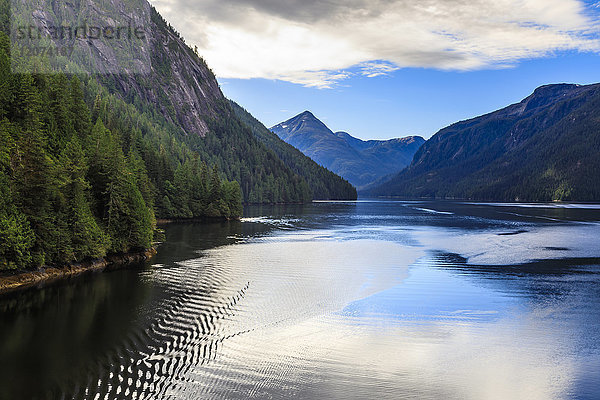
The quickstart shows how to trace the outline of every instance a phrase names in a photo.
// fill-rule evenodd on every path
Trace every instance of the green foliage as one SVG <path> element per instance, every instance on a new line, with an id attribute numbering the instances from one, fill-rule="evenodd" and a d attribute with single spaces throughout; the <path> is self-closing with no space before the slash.
<path id="1" fill-rule="evenodd" d="M 17 210 L 12 201 L 13 200 L 10 186 L 8 178 L 0 171 L 0 269 L 14 269 L 31 264 L 32 260 L 32 254 L 31 254 L 35 239 L 34 234 L 25 216 Z"/>
<path id="2" fill-rule="evenodd" d="M 53 265 L 101 257 L 110 252 L 123 252 L 151 247 L 156 225 L 155 211 L 163 218 L 201 218 L 205 217 L 234 218 L 241 216 L 241 192 L 237 184 L 222 179 L 217 167 L 209 169 L 187 145 L 175 137 L 172 132 L 154 124 L 151 119 L 116 97 L 108 94 L 93 78 L 87 77 L 82 81 L 76 76 L 11 74 L 8 42 L 4 33 L 0 35 L 0 269 L 36 267 L 44 264 Z"/>
<path id="3" fill-rule="evenodd" d="M 93 129 L 90 138 L 90 169 L 89 178 L 94 190 L 94 197 L 97 201 L 96 207 L 97 213 L 103 221 L 108 233 L 112 239 L 110 251 L 123 252 L 133 248 L 143 248 L 151 246 L 154 216 L 151 208 L 147 206 L 137 183 L 145 181 L 144 176 L 138 177 L 143 171 L 132 172 L 127 164 L 121 145 L 117 138 L 99 119 Z"/>
<path id="4" fill-rule="evenodd" d="M 88 170 L 86 157 L 77 137 L 73 137 L 66 147 L 61 155 L 61 164 L 64 179 L 62 191 L 66 203 L 65 218 L 70 228 L 74 259 L 79 260 L 89 256 L 95 258 L 104 256 L 109 245 L 109 238 L 100 227 L 92 212 L 88 198 L 88 191 L 90 186 L 86 178 Z"/>

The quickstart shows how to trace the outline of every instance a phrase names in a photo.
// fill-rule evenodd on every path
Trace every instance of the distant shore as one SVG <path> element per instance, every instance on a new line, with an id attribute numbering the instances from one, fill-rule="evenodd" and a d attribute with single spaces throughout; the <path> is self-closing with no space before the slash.
<path id="1" fill-rule="evenodd" d="M 36 270 L 24 271 L 17 271 L 13 274 L 8 274 L 0 275 L 0 295 L 18 292 L 38 287 L 42 287 L 49 284 L 70 279 L 88 273 L 95 272 L 99 272 L 111 269 L 117 269 L 129 265 L 146 261 L 150 259 L 158 253 L 153 246 L 152 248 L 141 251 L 122 254 L 113 254 L 96 260 L 79 263 L 74 263 L 61 267 L 44 267 Z"/>
<path id="2" fill-rule="evenodd" d="M 158 226 L 171 224 L 176 223 L 211 223 L 233 221 L 240 221 L 242 217 L 197 217 L 193 218 L 162 218 L 155 220 Z"/>

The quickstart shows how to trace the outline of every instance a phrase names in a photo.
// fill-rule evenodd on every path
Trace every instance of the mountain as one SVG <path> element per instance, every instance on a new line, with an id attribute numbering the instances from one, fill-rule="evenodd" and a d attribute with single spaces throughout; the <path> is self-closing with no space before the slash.
<path id="1" fill-rule="evenodd" d="M 362 151 L 366 156 L 371 156 L 379 160 L 381 164 L 391 169 L 397 168 L 398 164 L 406 166 L 410 164 L 415 153 L 425 141 L 421 136 L 412 136 L 387 140 L 371 140 L 365 141 L 353 137 L 345 132 L 336 132 L 335 135 L 344 139 L 350 145 L 357 150 Z"/>
<path id="2" fill-rule="evenodd" d="M 72 2 L 46 2 L 42 0 L 0 0 L 0 270 L 65 264 L 150 247 L 155 239 L 156 219 L 235 218 L 242 216 L 242 202 L 259 203 L 309 202 L 314 195 L 305 178 L 285 164 L 277 154 L 256 138 L 251 128 L 241 121 L 221 92 L 215 77 L 206 64 L 147 2 L 142 0 L 84 0 Z M 55 36 L 57 27 L 68 29 L 69 23 L 106 27 L 103 35 L 81 41 L 79 37 Z M 129 17 L 147 32 L 131 42 L 114 40 L 114 27 Z M 337 198 L 355 199 L 353 190 L 338 191 L 341 180 L 329 177 L 320 181 Z M 46 53 L 22 51 L 33 45 L 57 49 L 68 44 L 83 47 L 69 56 L 58 50 Z M 18 41 L 20 23 L 37 27 L 36 35 Z"/>
<path id="3" fill-rule="evenodd" d="M 250 128 L 257 139 L 273 152 L 293 171 L 302 177 L 308 183 L 308 187 L 312 194 L 312 198 L 318 200 L 333 199 L 333 200 L 356 199 L 357 195 L 356 190 L 349 182 L 325 168 L 316 163 L 297 149 L 283 141 L 249 113 L 235 102 L 230 101 L 236 116 Z"/>
<path id="4" fill-rule="evenodd" d="M 409 198 L 456 198 L 501 201 L 600 201 L 600 84 L 589 85 L 555 84 L 540 87 L 531 95 L 522 101 L 495 112 L 455 124 L 443 129 L 426 142 L 416 154 L 410 166 L 383 184 L 370 190 L 367 194 L 375 196 L 399 196 Z"/>
<path id="5" fill-rule="evenodd" d="M 142 131 L 143 139 L 151 139 L 156 150 L 164 149 L 168 152 L 180 152 L 171 141 L 183 144 L 207 164 L 217 166 L 223 178 L 240 183 L 244 203 L 279 203 L 312 201 L 311 191 L 304 179 L 285 165 L 279 158 L 254 136 L 251 130 L 239 120 L 221 91 L 214 75 L 205 62 L 146 0 L 109 0 L 100 2 L 92 0 L 48 4 L 40 0 L 13 0 L 11 5 L 20 4 L 25 9 L 34 7 L 35 22 L 44 26 L 62 26 L 60 16 L 77 16 L 77 20 L 93 21 L 97 26 L 112 26 L 133 17 L 134 23 L 144 27 L 146 43 L 122 45 L 117 41 L 94 40 L 82 53 L 61 61 L 67 65 L 62 70 L 88 71 L 91 67 L 100 73 L 82 76 L 88 103 L 100 103 L 102 112 L 109 113 L 105 117 L 122 125 L 129 123 L 116 109 L 105 104 L 114 101 L 122 102 L 150 120 L 154 126 Z M 130 64 L 141 66 L 139 73 L 132 72 Z M 164 186 L 159 184 L 160 198 L 164 198 Z M 160 135 L 155 134 L 159 127 L 164 132 Z M 132 61 L 126 58 L 133 52 Z M 172 162 L 174 167 L 181 160 Z M 137 48 L 145 49 L 137 54 Z M 92 53 L 91 61 L 88 53 Z"/>
<path id="6" fill-rule="evenodd" d="M 397 172 L 409 165 L 414 154 L 424 142 L 423 138 L 415 136 L 405 138 L 382 141 L 371 140 L 365 141 L 353 137 L 347 133 L 343 132 L 334 133 L 308 110 L 271 128 L 273 132 L 283 140 L 296 148 L 319 164 L 342 176 L 359 189 L 363 188 L 387 175 Z"/>

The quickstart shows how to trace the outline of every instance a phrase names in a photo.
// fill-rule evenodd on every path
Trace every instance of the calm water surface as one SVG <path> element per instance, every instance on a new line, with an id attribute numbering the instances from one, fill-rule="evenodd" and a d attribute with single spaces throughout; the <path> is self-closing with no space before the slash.
<path id="1" fill-rule="evenodd" d="M 434 202 L 360 202 L 320 202 L 305 206 L 250 208 L 242 222 L 211 224 L 175 224 L 167 227 L 167 239 L 150 265 L 84 277 L 61 285 L 0 299 L 0 399 L 56 398 L 235 399 L 259 398 L 354 399 L 596 399 L 600 397 L 600 205 L 519 205 Z"/>

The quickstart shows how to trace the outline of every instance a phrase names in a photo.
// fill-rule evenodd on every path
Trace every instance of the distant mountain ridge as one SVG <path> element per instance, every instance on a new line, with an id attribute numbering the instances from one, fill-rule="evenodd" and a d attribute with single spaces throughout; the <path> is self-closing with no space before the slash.
<path id="1" fill-rule="evenodd" d="M 312 198 L 316 200 L 353 200 L 357 198 L 357 194 L 356 189 L 349 182 L 318 164 L 314 161 L 267 129 L 263 124 L 237 103 L 230 101 L 231 105 L 236 116 L 251 129 L 255 137 L 268 148 L 276 154 L 278 158 L 282 160 L 285 165 L 304 179 L 308 185 L 307 190 L 312 193 Z"/>
<path id="2" fill-rule="evenodd" d="M 308 110 L 294 117 L 271 128 L 274 133 L 285 142 L 290 144 L 321 165 L 345 178 L 359 189 L 364 188 L 385 176 L 399 171 L 409 165 L 413 156 L 425 140 L 417 136 L 382 141 L 372 140 L 366 141 L 356 138 L 345 132 L 334 133 Z"/>
<path id="3" fill-rule="evenodd" d="M 456 198 L 501 201 L 600 201 L 600 84 L 589 85 L 555 84 L 540 87 L 524 100 L 500 110 L 468 120 L 459 122 L 441 130 L 423 145 L 416 154 L 410 166 L 380 186 L 370 189 L 367 194 L 375 196 L 399 196 L 409 198 Z"/>

